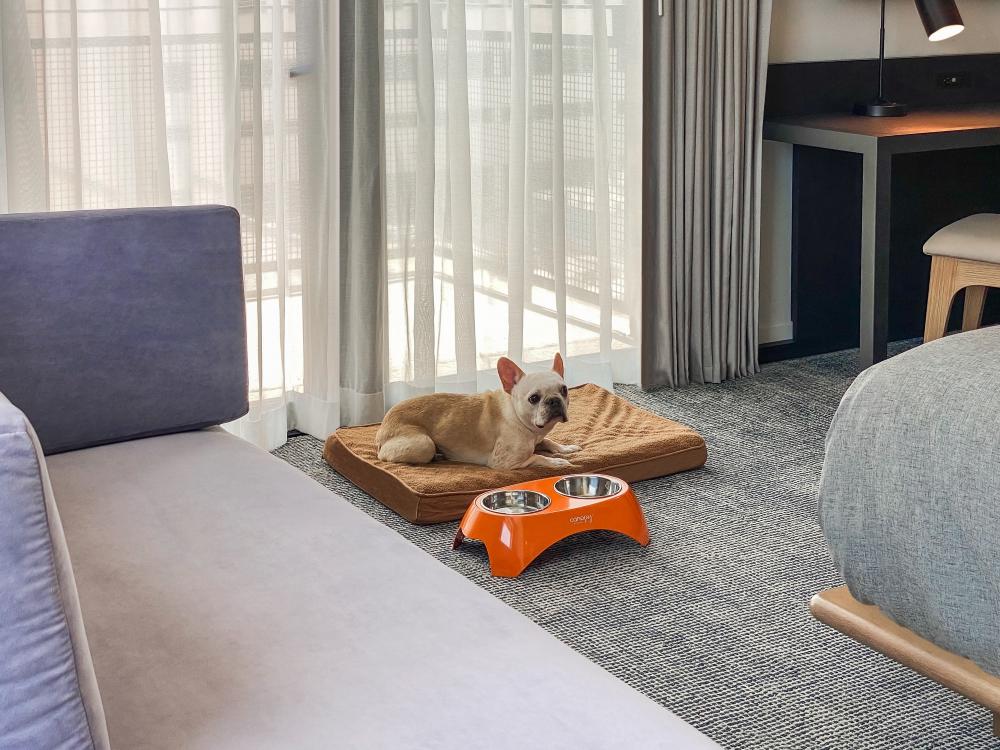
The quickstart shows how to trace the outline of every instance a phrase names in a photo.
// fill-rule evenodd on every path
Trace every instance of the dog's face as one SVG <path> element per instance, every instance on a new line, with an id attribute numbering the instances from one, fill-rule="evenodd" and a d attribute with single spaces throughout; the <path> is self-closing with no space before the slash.
<path id="1" fill-rule="evenodd" d="M 561 355 L 556 353 L 551 371 L 524 373 L 515 363 L 503 356 L 498 363 L 498 372 L 505 391 L 510 394 L 515 411 L 520 421 L 526 426 L 538 432 L 547 432 L 558 422 L 568 422 L 568 390 L 563 378 L 564 370 Z"/>

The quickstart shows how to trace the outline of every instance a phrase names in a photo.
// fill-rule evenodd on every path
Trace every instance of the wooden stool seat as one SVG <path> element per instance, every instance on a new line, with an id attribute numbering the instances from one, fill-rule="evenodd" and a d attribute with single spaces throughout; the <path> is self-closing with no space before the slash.
<path id="1" fill-rule="evenodd" d="M 957 221 L 936 232 L 924 245 L 924 252 L 932 257 L 932 261 L 924 339 L 925 343 L 944 336 L 953 298 L 959 290 L 966 289 L 962 331 L 974 330 L 980 326 L 987 288 L 1000 288 L 1000 214 L 977 214 Z"/>

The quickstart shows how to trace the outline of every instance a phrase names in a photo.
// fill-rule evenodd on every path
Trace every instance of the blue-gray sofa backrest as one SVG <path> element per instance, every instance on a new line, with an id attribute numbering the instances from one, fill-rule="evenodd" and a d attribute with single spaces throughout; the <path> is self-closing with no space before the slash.
<path id="1" fill-rule="evenodd" d="M 220 205 L 0 216 L 0 390 L 30 418 L 46 454 L 124 440 L 215 425 L 235 419 L 248 411 L 245 309 L 238 212 Z"/>

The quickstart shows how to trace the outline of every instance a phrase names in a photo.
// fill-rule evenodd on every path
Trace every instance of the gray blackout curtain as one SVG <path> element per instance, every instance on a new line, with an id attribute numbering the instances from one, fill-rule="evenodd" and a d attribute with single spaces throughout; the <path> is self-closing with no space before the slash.
<path id="1" fill-rule="evenodd" d="M 653 0 L 647 18 L 647 56 L 644 177 L 642 386 L 647 387 L 719 381 L 751 374 L 758 368 L 757 351 L 761 133 L 771 0 L 662 0 L 662 16 Z"/>
<path id="2" fill-rule="evenodd" d="M 386 408 L 383 391 L 387 378 L 386 304 L 385 165 L 383 86 L 383 12 L 381 3 L 370 0 L 340 0 L 340 123 L 340 304 L 338 318 L 341 327 L 339 356 L 341 393 L 365 394 L 350 401 L 342 399 L 341 419 L 345 425 L 379 421 Z"/>

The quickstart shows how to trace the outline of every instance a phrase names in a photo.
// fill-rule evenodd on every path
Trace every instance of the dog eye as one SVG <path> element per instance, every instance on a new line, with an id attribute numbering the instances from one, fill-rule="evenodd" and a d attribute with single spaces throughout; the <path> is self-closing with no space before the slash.
<path id="1" fill-rule="evenodd" d="M 561 389 L 562 396 L 565 397 L 568 395 L 568 390 L 566 386 L 564 384 Z"/>
<path id="2" fill-rule="evenodd" d="M 535 393 L 530 396 L 529 396 L 528 400 L 530 404 L 537 404 L 540 400 L 540 395 L 536 393 Z"/>

